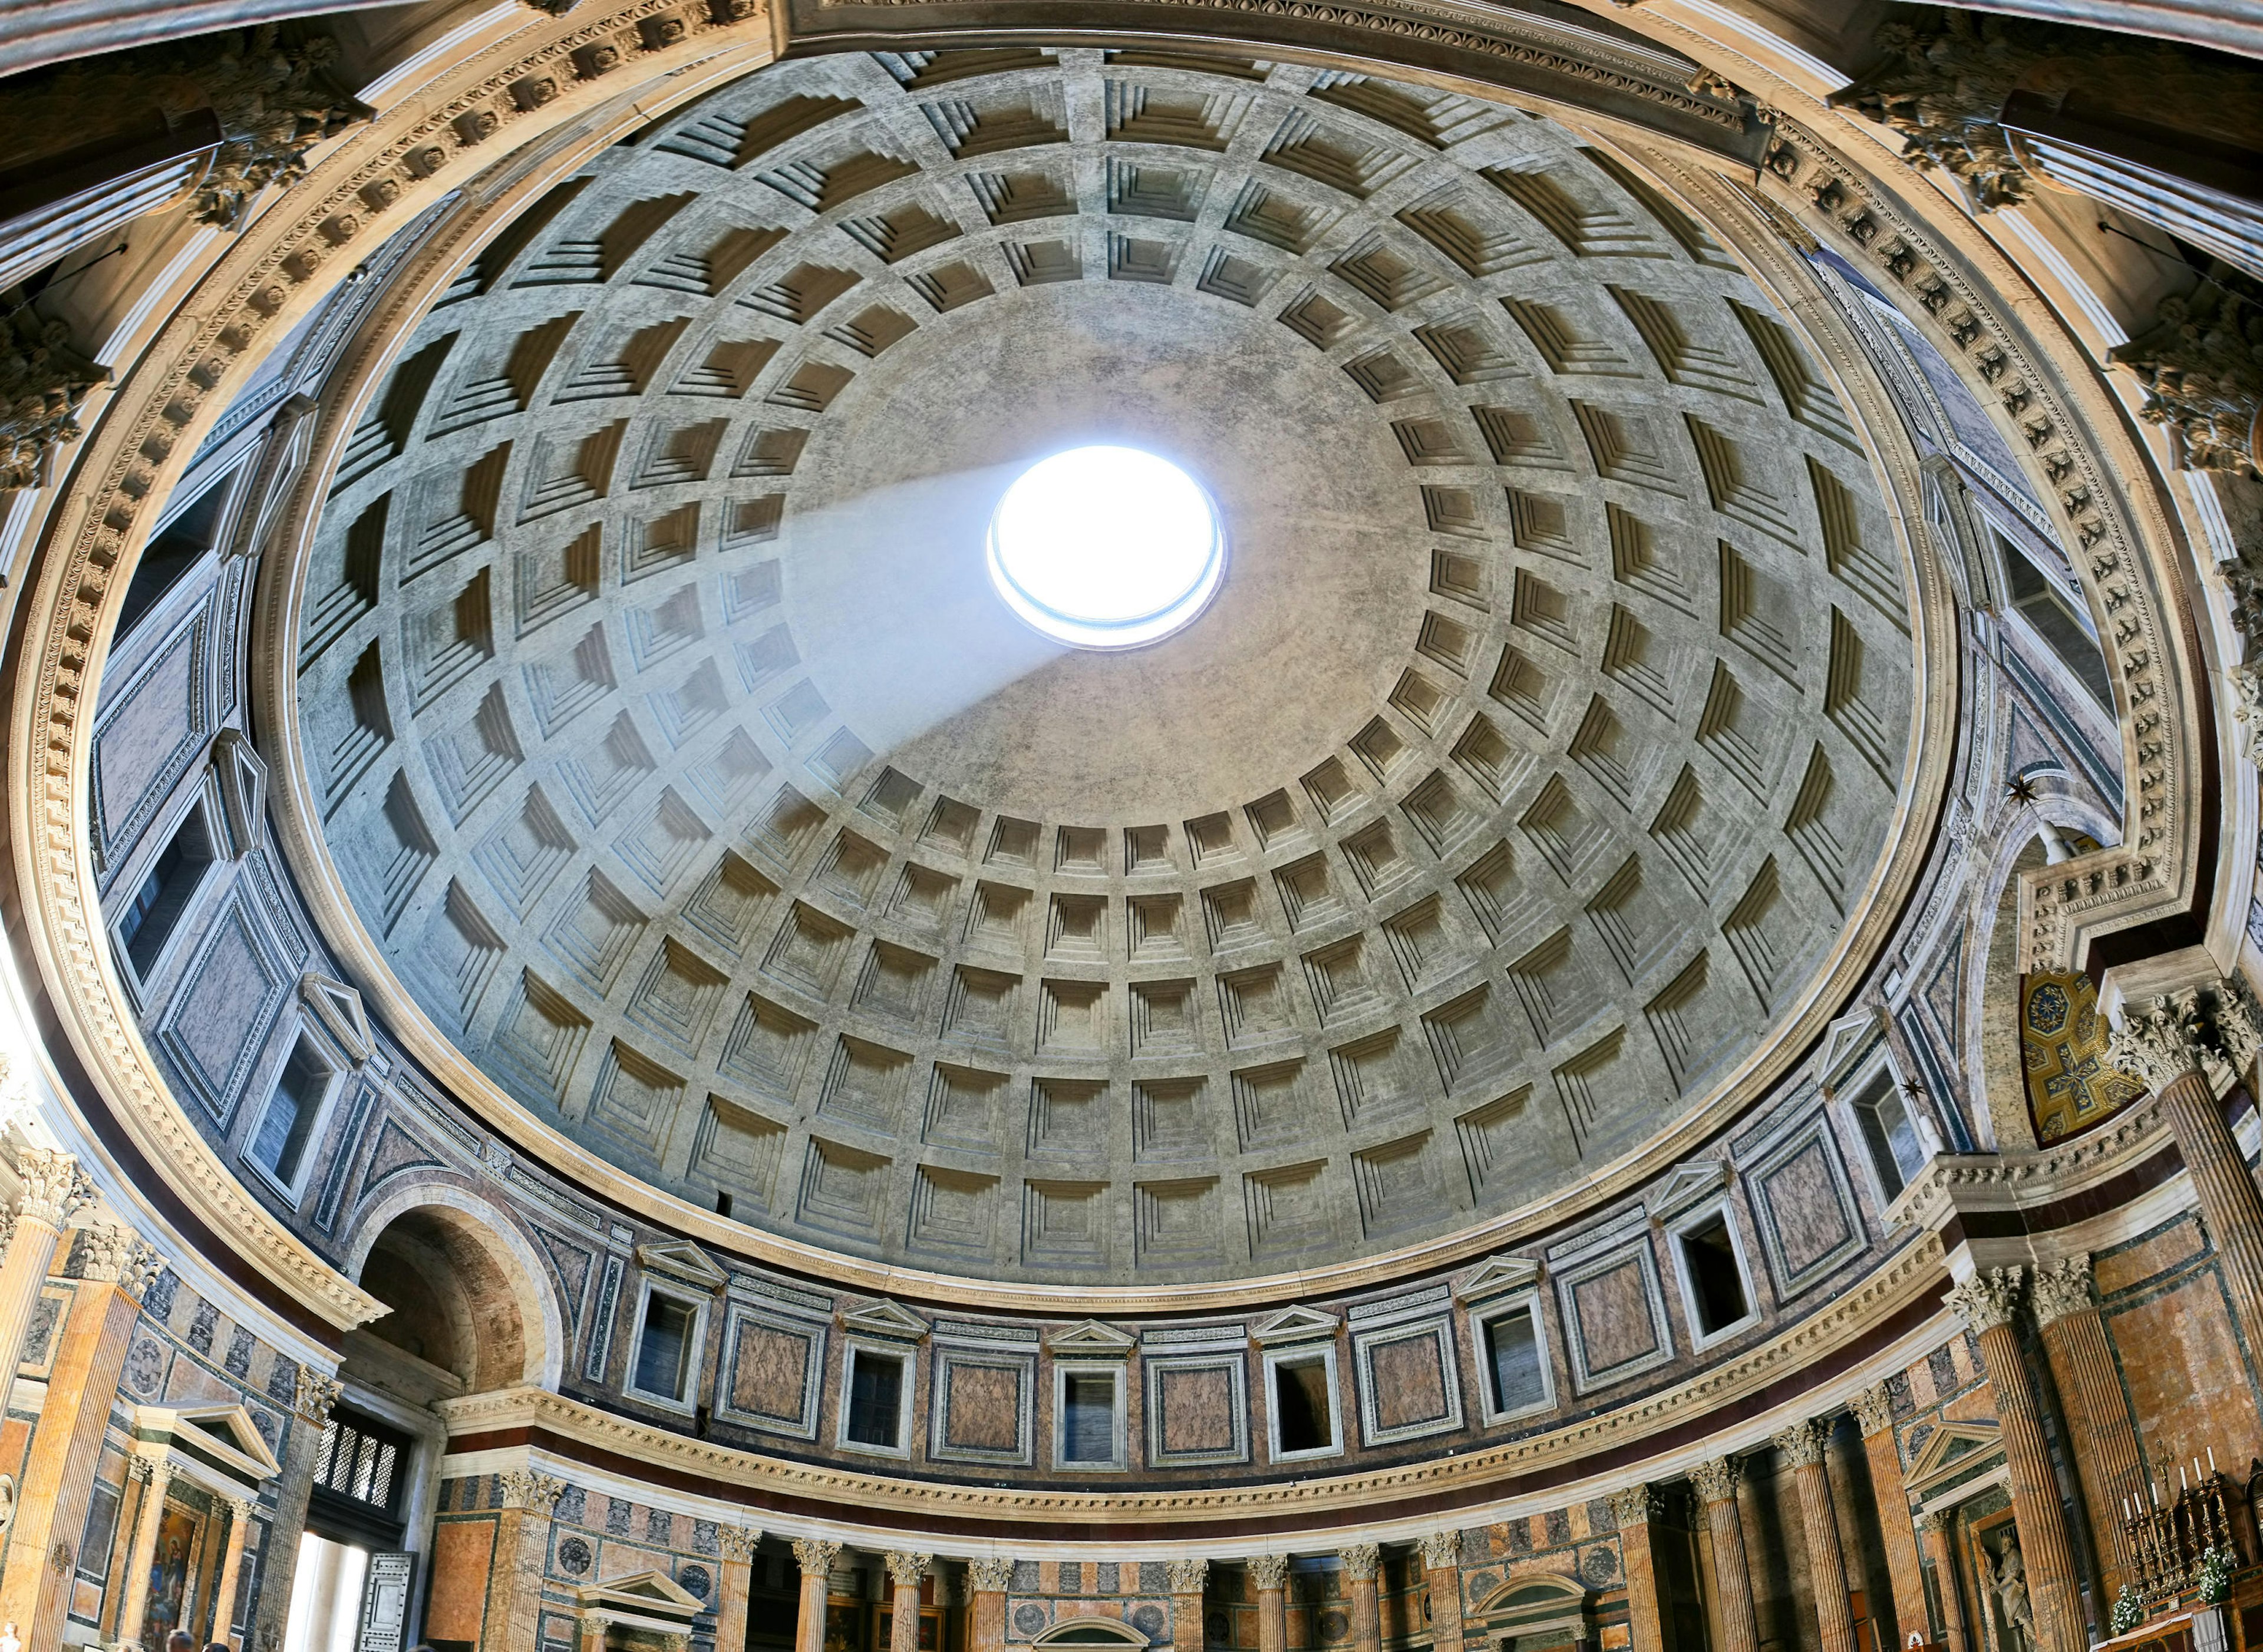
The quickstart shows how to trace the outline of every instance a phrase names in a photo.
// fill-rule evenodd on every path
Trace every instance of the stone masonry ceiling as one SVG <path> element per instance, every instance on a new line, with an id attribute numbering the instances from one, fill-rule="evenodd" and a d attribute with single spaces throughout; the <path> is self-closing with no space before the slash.
<path id="1" fill-rule="evenodd" d="M 1345 74 L 1226 58 L 1026 48 L 813 59 L 761 71 L 652 126 L 535 204 L 461 271 L 379 382 L 336 472 L 299 590 L 299 739 L 336 870 L 362 923 L 430 1021 L 535 1117 L 654 1185 L 777 1233 L 944 1272 L 1038 1280 L 1233 1278 L 1380 1252 L 1512 1209 L 1605 1167 L 1696 1105 L 1804 995 L 1860 904 L 1884 846 L 1910 739 L 1912 653 L 1903 552 L 1855 429 L 1796 334 L 1703 228 L 1611 157 L 1510 106 Z M 1140 445 L 1186 468 L 1218 501 L 1233 550 L 1224 590 L 1185 632 L 1125 654 L 1062 652 L 1022 626 L 989 588 L 981 534 L 1001 490 L 1036 458 L 1087 440 Z"/>

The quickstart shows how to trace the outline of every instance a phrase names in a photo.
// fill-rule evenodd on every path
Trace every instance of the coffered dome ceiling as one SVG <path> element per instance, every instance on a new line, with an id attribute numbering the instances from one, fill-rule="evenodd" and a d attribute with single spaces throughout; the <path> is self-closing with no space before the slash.
<path id="1" fill-rule="evenodd" d="M 1496 104 L 1305 68 L 1139 54 L 1024 49 L 813 60 L 761 72 L 647 129 L 541 200 L 468 266 L 401 350 L 343 457 L 298 593 L 300 748 L 337 874 L 367 934 L 440 1034 L 539 1119 L 638 1177 L 763 1229 L 948 1273 L 1168 1280 L 1279 1272 L 1444 1234 L 1590 1175 L 1669 1124 L 1760 1048 L 1839 941 L 1884 848 L 1910 737 L 1912 651 L 1902 549 L 1851 425 L 1791 329 L 1697 224 L 1565 129 Z M 986 577 L 983 530 L 1003 488 L 1035 459 L 1086 441 L 1137 445 L 1184 466 L 1216 499 L 1233 550 L 1223 590 L 1185 631 L 1123 654 L 1061 650 L 1016 620 Z"/>

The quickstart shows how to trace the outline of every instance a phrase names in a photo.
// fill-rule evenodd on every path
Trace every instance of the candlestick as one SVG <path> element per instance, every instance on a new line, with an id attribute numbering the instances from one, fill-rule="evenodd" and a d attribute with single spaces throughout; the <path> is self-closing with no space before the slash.
<path id="1" fill-rule="evenodd" d="M 2211 1475 L 2216 1473 L 2216 1469 L 2212 1446 L 2207 1449 L 2209 1469 Z"/>

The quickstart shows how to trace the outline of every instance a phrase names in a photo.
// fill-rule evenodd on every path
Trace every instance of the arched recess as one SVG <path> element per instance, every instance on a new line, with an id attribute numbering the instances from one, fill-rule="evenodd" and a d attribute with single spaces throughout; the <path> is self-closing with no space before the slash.
<path id="1" fill-rule="evenodd" d="M 555 1389 L 561 1379 L 567 1333 L 540 1259 L 501 1209 L 459 1187 L 428 1185 L 402 1188 L 362 1215 L 346 1264 L 348 1273 L 392 1310 L 357 1333 L 447 1372 L 467 1394 L 531 1384 Z"/>
<path id="2" fill-rule="evenodd" d="M 1512 1641 L 1519 1648 L 1583 1648 L 1596 1644 L 1595 1594 L 1578 1579 L 1560 1573 L 1529 1569 L 1513 1569 L 1477 1610 L 1490 1639 Z"/>
<path id="3" fill-rule="evenodd" d="M 1059 1622 L 1035 1638 L 1032 1646 L 1148 1646 L 1149 1638 L 1129 1625 L 1117 1620 L 1096 1617 L 1076 1617 Z"/>

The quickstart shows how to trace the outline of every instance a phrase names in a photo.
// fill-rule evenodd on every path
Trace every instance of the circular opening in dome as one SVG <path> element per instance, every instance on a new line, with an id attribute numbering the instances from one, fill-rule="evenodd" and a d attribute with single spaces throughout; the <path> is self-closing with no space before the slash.
<path id="1" fill-rule="evenodd" d="M 1085 649 L 1123 649 L 1151 643 L 1183 627 L 1200 613 L 1223 581 L 1225 540 L 1216 507 L 1206 492 L 1180 468 L 1153 454 L 1127 447 L 1095 445 L 1057 453 L 1032 465 L 1009 486 L 990 519 L 987 560 L 991 580 L 1001 599 L 1028 624 L 1055 641 Z"/>

